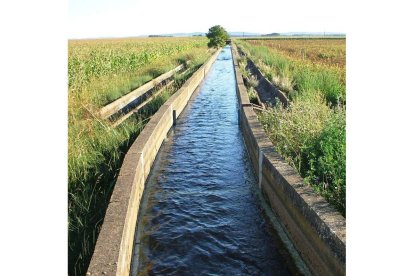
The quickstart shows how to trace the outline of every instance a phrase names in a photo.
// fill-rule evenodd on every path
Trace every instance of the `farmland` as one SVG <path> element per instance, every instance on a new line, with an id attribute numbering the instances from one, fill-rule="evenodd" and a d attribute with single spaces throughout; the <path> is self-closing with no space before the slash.
<path id="1" fill-rule="evenodd" d="M 291 103 L 287 109 L 279 105 L 268 107 L 265 112 L 258 113 L 258 118 L 278 152 L 299 172 L 306 182 L 331 203 L 345 216 L 346 212 L 345 195 L 346 186 L 345 149 L 346 112 L 345 39 L 292 39 L 256 40 L 236 40 L 237 45 L 254 62 L 269 80 L 289 97 Z M 254 80 L 247 70 L 243 70 L 249 89 L 249 98 L 254 99 Z M 246 60 L 242 58 L 239 62 L 240 67 L 245 67 Z"/>
<path id="2" fill-rule="evenodd" d="M 276 40 L 249 40 L 249 43 L 256 46 L 260 45 L 272 49 L 276 49 L 277 51 L 297 60 L 302 60 L 306 62 L 309 62 L 331 66 L 344 67 L 346 59 L 345 39 L 278 39 Z"/>
<path id="3" fill-rule="evenodd" d="M 69 40 L 68 71 L 68 202 L 69 212 L 68 216 L 69 234 L 69 274 L 74 275 L 84 274 L 93 250 L 106 207 L 123 158 L 129 146 L 139 134 L 152 114 L 178 89 L 185 79 L 201 65 L 211 55 L 207 50 L 207 38 L 148 38 L 140 39 Z M 111 128 L 108 122 L 97 116 L 99 109 L 152 79 L 185 62 L 189 61 L 187 74 L 175 76 L 175 84 L 166 90 L 153 100 L 142 110 L 115 128 Z"/>
<path id="4" fill-rule="evenodd" d="M 78 40 L 69 41 L 68 72 L 68 176 L 69 275 L 81 275 L 85 273 L 95 245 L 107 206 L 125 154 L 150 118 L 158 109 L 211 54 L 207 47 L 207 38 L 156 38 L 134 39 Z M 276 149 L 304 178 L 306 182 L 333 204 L 345 216 L 345 113 L 346 107 L 345 54 L 345 40 L 286 40 L 236 40 L 237 44 L 254 62 L 272 83 L 286 93 L 291 102 L 288 109 L 278 105 L 258 114 L 259 119 Z M 185 73 L 175 73 L 174 84 L 156 97 L 143 108 L 116 127 L 112 127 L 111 122 L 98 116 L 101 108 L 180 64 L 186 64 Z M 248 83 L 250 96 L 254 98 L 254 88 L 256 81 L 251 77 Z M 249 78 L 249 72 L 243 69 L 245 77 Z M 245 58 L 238 63 L 245 64 Z"/>

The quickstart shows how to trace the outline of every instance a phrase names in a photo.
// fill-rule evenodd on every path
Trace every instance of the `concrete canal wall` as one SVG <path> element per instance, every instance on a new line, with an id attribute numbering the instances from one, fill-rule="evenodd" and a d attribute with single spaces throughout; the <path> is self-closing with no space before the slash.
<path id="1" fill-rule="evenodd" d="M 303 179 L 284 160 L 275 150 L 274 146 L 267 136 L 250 104 L 248 96 L 237 61 L 238 53 L 234 44 L 232 50 L 237 92 L 240 105 L 239 121 L 242 132 L 255 172 L 258 177 L 259 186 L 264 196 L 267 200 L 273 211 L 280 221 L 295 247 L 313 274 L 318 275 L 345 275 L 346 254 L 346 222 L 344 217 L 327 203 L 325 199 L 318 195 L 304 183 Z"/>
<path id="2" fill-rule="evenodd" d="M 88 270 L 87 275 L 129 275 L 135 230 L 140 203 L 146 180 L 159 149 L 175 120 L 180 114 L 185 107 L 192 94 L 202 81 L 216 59 L 221 50 L 219 48 L 203 66 L 199 68 L 181 88 L 156 112 L 127 152 L 118 177 L 106 212 L 104 220 Z"/>

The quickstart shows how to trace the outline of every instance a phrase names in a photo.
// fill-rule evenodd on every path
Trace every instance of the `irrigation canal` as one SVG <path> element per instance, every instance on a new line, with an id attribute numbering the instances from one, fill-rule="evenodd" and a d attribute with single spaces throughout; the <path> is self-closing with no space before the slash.
<path id="1" fill-rule="evenodd" d="M 148 179 L 141 204 L 136 233 L 131 271 L 132 275 L 144 274 L 193 275 L 297 275 L 297 271 L 265 213 L 259 199 L 256 181 L 238 124 L 238 102 L 230 47 L 226 46 L 222 51 L 213 65 L 204 82 L 194 94 L 161 148 Z"/>

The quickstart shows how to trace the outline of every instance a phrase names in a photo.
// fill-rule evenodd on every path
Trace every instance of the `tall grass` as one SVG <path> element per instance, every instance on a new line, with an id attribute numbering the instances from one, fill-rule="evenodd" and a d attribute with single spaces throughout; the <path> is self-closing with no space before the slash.
<path id="1" fill-rule="evenodd" d="M 345 130 L 345 107 L 340 107 L 330 108 L 326 103 L 323 96 L 316 94 L 313 98 L 307 97 L 302 100 L 297 100 L 291 103 L 286 110 L 279 104 L 268 112 L 263 112 L 258 114 L 258 118 L 275 147 L 278 153 L 304 177 L 305 182 L 311 185 L 316 191 L 322 195 L 340 211 L 345 217 L 346 213 L 345 191 L 346 189 L 346 170 L 345 163 L 346 159 L 345 152 L 346 143 L 345 139 L 346 135 Z"/>
<path id="2" fill-rule="evenodd" d="M 269 49 L 268 47 L 259 45 L 256 46 L 244 41 L 238 41 L 237 43 L 259 67 L 270 81 L 275 80 L 281 80 L 275 83 L 280 88 L 289 94 L 292 99 L 298 94 L 305 93 L 315 93 L 320 90 L 328 102 L 334 105 L 341 103 L 345 103 L 346 98 L 345 75 L 345 69 L 341 67 L 333 67 L 296 60 L 285 55 L 275 50 Z"/>
<path id="3" fill-rule="evenodd" d="M 75 156 L 72 152 L 69 156 L 69 183 L 68 190 L 69 212 L 69 275 L 80 275 L 84 274 L 90 259 L 110 197 L 124 157 L 129 147 L 142 130 L 149 118 L 169 97 L 173 91 L 170 90 L 162 93 L 152 101 L 138 114 L 134 116 L 115 129 L 110 129 L 96 121 L 89 124 L 94 134 L 89 137 L 78 137 L 75 142 L 79 149 L 79 155 Z"/>
<path id="4" fill-rule="evenodd" d="M 345 68 L 340 66 L 330 66 L 323 64 L 294 59 L 282 51 L 258 43 L 254 44 L 244 41 L 236 41 L 237 45 L 255 62 L 268 79 L 272 80 L 280 88 L 285 88 L 291 100 L 289 105 L 286 109 L 279 103 L 274 107 L 264 112 L 258 114 L 258 118 L 276 149 L 285 159 L 291 165 L 299 172 L 306 182 L 310 185 L 339 211 L 346 217 L 346 202 L 345 198 L 346 184 L 346 141 L 345 73 Z M 241 59 L 239 64 L 243 72 L 245 64 Z M 302 47 L 307 44 L 301 39 Z M 289 42 L 290 45 L 295 42 Z"/>
<path id="5" fill-rule="evenodd" d="M 68 209 L 69 275 L 84 275 L 90 260 L 110 197 L 125 154 L 131 144 L 139 134 L 150 117 L 209 56 L 206 45 L 208 40 L 202 38 L 192 39 L 107 40 L 83 41 L 69 42 L 69 88 L 68 99 L 69 103 L 68 130 Z M 168 89 L 155 98 L 142 110 L 129 118 L 119 126 L 113 129 L 109 127 L 109 123 L 96 117 L 97 111 L 105 104 L 127 93 L 151 79 L 177 66 L 185 60 L 191 60 L 189 73 L 181 77 L 181 82 Z M 140 54 L 143 50 L 147 54 Z"/>

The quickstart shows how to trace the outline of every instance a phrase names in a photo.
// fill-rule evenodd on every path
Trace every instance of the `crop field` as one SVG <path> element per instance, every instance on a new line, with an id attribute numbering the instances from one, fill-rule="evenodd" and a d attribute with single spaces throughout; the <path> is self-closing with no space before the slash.
<path id="1" fill-rule="evenodd" d="M 258 114 L 259 119 L 278 152 L 299 172 L 306 182 L 331 203 L 345 216 L 346 212 L 345 196 L 346 188 L 346 89 L 345 66 L 346 60 L 345 39 L 279 39 L 267 40 L 237 40 L 236 44 L 260 69 L 269 81 L 289 96 L 290 102 L 288 109 L 278 105 Z M 244 77 L 247 81 L 249 97 L 254 100 L 254 86 L 258 84 L 245 68 L 246 60 L 242 58 L 239 62 Z"/>
<path id="2" fill-rule="evenodd" d="M 297 60 L 309 61 L 309 62 L 331 66 L 335 66 L 344 68 L 346 59 L 346 50 L 345 39 L 278 39 L 276 40 L 248 40 L 249 43 L 256 46 L 264 46 L 270 49 L 275 49 L 277 51 Z"/>
<path id="3" fill-rule="evenodd" d="M 68 76 L 70 90 L 77 95 L 90 83 L 95 79 L 104 77 L 108 80 L 118 82 L 114 87 L 103 87 L 102 89 L 94 83 L 92 90 L 88 89 L 87 99 L 92 100 L 94 104 L 99 105 L 106 104 L 118 98 L 132 89 L 153 78 L 154 75 L 157 75 L 170 69 L 186 60 L 190 60 L 202 52 L 207 50 L 206 46 L 206 40 L 202 38 L 146 38 L 144 39 L 123 39 L 101 40 L 79 40 L 69 41 Z"/>
<path id="4" fill-rule="evenodd" d="M 207 38 L 146 38 L 133 39 L 73 40 L 69 41 L 68 66 L 68 204 L 69 275 L 84 275 L 86 271 L 115 181 L 124 156 L 130 145 L 139 134 L 152 114 L 169 98 L 196 69 L 204 63 L 211 54 L 207 49 Z M 176 75 L 174 85 L 166 90 L 154 99 L 142 110 L 129 118 L 116 128 L 111 128 L 109 123 L 96 115 L 100 108 L 156 77 L 189 60 L 188 71 L 183 75 Z"/>

